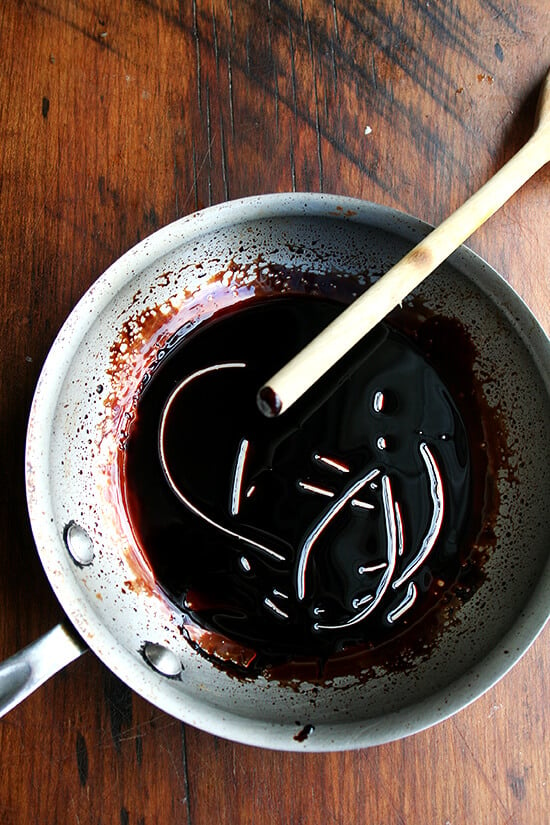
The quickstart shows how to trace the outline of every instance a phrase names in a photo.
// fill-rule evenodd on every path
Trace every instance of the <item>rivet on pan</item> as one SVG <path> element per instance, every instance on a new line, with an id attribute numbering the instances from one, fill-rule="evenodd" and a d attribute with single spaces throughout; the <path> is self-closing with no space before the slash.
<path id="1" fill-rule="evenodd" d="M 65 526 L 63 537 L 67 548 L 74 561 L 78 564 L 84 566 L 91 564 L 94 558 L 94 548 L 93 541 L 85 530 L 75 522 L 71 521 Z"/>
<path id="2" fill-rule="evenodd" d="M 146 642 L 142 649 L 144 657 L 149 664 L 158 672 L 166 676 L 173 678 L 179 676 L 182 670 L 182 666 L 179 660 L 175 654 L 167 648 L 162 645 L 151 642 Z"/>

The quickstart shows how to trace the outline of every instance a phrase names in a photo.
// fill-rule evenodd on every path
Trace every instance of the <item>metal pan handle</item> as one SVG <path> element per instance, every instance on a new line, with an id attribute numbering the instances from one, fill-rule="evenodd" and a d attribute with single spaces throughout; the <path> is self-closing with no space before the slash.
<path id="1" fill-rule="evenodd" d="M 60 623 L 44 635 L 0 664 L 0 718 L 21 702 L 48 679 L 68 664 L 76 659 L 88 649 L 71 628 Z"/>

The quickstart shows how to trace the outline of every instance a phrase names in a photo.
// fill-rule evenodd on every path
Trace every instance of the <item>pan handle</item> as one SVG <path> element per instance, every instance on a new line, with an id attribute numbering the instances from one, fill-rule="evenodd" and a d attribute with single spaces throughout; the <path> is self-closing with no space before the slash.
<path id="1" fill-rule="evenodd" d="M 64 624 L 59 624 L 44 635 L 0 664 L 0 718 L 23 700 L 48 679 L 82 654 L 88 649 L 72 629 Z"/>

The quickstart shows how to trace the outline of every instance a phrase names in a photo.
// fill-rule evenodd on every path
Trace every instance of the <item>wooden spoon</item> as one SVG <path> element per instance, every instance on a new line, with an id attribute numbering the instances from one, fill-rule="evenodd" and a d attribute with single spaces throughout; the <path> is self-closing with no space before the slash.
<path id="1" fill-rule="evenodd" d="M 403 300 L 480 226 L 500 208 L 522 185 L 550 159 L 550 70 L 540 91 L 534 133 L 526 144 L 485 184 L 457 210 L 435 229 L 343 312 L 290 361 L 259 389 L 257 400 L 259 408 L 267 417 L 274 417 L 285 411 L 299 398 L 367 333 Z"/>

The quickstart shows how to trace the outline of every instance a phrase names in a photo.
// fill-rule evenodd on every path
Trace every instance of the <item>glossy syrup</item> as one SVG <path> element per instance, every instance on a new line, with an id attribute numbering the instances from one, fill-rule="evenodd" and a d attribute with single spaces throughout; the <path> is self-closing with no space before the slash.
<path id="1" fill-rule="evenodd" d="M 340 312 L 340 305 L 328 299 L 303 295 L 250 301 L 205 321 L 189 334 L 155 368 L 142 388 L 121 462 L 121 481 L 128 515 L 137 540 L 166 596 L 196 624 L 253 652 L 251 670 L 307 660 L 330 661 L 350 650 L 373 650 L 420 624 L 460 579 L 470 540 L 479 529 L 481 488 L 474 477 L 487 472 L 478 445 L 476 410 L 471 416 L 467 369 L 454 368 L 447 383 L 433 364 L 433 337 L 382 324 L 333 371 L 279 419 L 267 419 L 258 412 L 255 396 L 262 383 Z M 461 344 L 456 327 L 449 323 L 443 336 L 439 322 L 438 362 L 453 364 L 453 353 Z"/>

